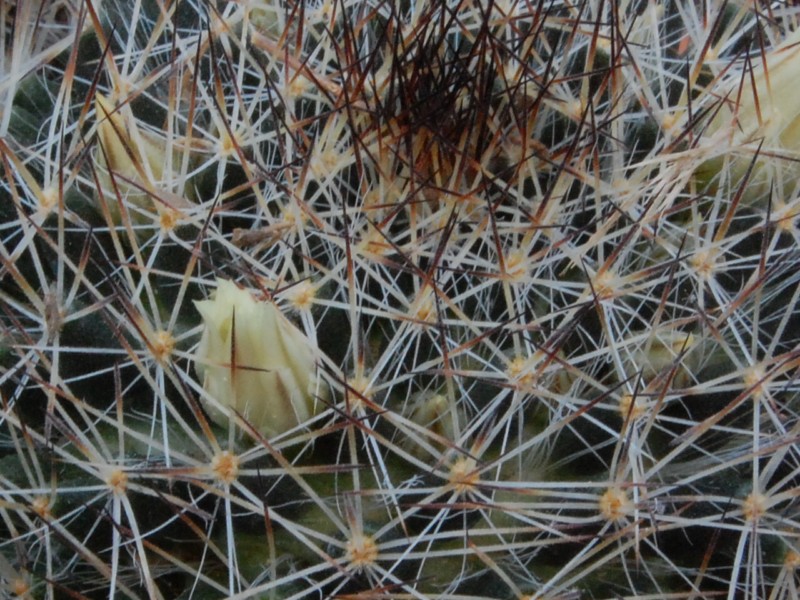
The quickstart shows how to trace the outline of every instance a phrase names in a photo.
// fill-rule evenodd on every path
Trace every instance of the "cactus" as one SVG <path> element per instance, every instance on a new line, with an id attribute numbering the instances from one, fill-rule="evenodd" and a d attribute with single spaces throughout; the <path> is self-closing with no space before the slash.
<path id="1" fill-rule="evenodd" d="M 758 3 L 535 3 L 506 0 L 228 2 L 153 0 L 53 1 L 8 3 L 0 27 L 4 43 L 0 114 L 0 591 L 9 598 L 236 598 L 794 598 L 798 585 L 798 343 L 800 276 L 794 92 L 785 56 L 794 54 L 799 9 Z M 762 97 L 777 116 L 765 126 Z"/>

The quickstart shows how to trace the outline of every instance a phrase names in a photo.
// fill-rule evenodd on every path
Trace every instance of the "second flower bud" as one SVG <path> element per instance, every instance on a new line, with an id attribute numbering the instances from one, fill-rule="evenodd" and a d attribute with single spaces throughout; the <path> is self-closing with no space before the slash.
<path id="1" fill-rule="evenodd" d="M 212 420 L 220 425 L 226 425 L 235 412 L 240 415 L 265 437 L 276 436 L 310 419 L 320 408 L 320 383 L 317 366 L 318 348 L 270 302 L 256 300 L 248 291 L 238 288 L 233 282 L 219 280 L 213 299 L 195 302 L 204 322 L 202 337 L 195 356 L 195 368 L 208 395 L 202 402 Z"/>

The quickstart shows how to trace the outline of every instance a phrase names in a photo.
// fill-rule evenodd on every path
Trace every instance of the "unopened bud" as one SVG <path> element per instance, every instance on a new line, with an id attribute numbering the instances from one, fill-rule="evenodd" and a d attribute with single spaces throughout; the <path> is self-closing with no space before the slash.
<path id="1" fill-rule="evenodd" d="M 317 399 L 319 381 L 316 358 L 318 351 L 309 339 L 270 302 L 257 300 L 248 292 L 227 281 L 218 280 L 218 287 L 212 299 L 194 303 L 203 318 L 204 329 L 195 357 L 195 368 L 208 395 L 204 400 L 204 406 L 215 423 L 225 426 L 235 412 L 266 437 L 276 436 L 310 419 L 318 410 L 320 403 Z"/>
<path id="2" fill-rule="evenodd" d="M 134 224 L 152 223 L 158 215 L 168 209 L 183 209 L 190 205 L 186 199 L 165 189 L 172 183 L 164 178 L 174 179 L 174 174 L 165 171 L 167 167 L 166 141 L 140 128 L 133 117 L 127 117 L 113 107 L 108 99 L 98 93 L 95 97 L 98 143 L 95 149 L 96 172 L 101 189 L 96 192 L 98 198 L 102 195 L 108 207 L 113 225 L 118 225 L 120 221 L 119 199 L 131 209 L 129 213 Z"/>
<path id="3" fill-rule="evenodd" d="M 728 181 L 733 186 L 740 184 L 752 162 L 753 168 L 743 197 L 746 202 L 758 201 L 776 183 L 783 186 L 787 193 L 792 191 L 798 180 L 796 162 L 800 154 L 800 98 L 796 91 L 800 75 L 800 30 L 793 33 L 781 44 L 762 57 L 756 56 L 751 59 L 752 67 L 738 76 L 706 129 L 712 148 L 723 148 L 724 155 L 718 153 L 696 171 L 697 181 L 715 186 L 723 168 L 729 168 Z M 753 161 L 756 151 L 759 156 Z"/>

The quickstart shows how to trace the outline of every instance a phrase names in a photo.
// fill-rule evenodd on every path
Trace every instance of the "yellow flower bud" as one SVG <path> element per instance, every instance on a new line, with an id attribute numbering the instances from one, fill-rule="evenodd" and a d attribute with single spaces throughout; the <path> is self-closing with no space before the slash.
<path id="1" fill-rule="evenodd" d="M 134 224 L 152 223 L 156 216 L 170 209 L 177 210 L 187 208 L 190 204 L 187 199 L 167 190 L 177 174 L 165 172 L 167 165 L 166 141 L 140 128 L 132 116 L 126 117 L 114 108 L 110 101 L 98 92 L 95 97 L 98 143 L 94 150 L 97 177 L 101 188 L 95 195 L 102 195 L 109 208 L 111 219 L 114 224 L 120 224 L 120 212 L 116 194 L 133 209 L 129 213 Z M 173 163 L 179 163 L 180 157 L 177 153 L 173 158 Z M 154 216 L 149 219 L 148 213 Z"/>
<path id="2" fill-rule="evenodd" d="M 738 185 L 746 173 L 757 151 L 759 154 L 747 184 L 743 200 L 751 202 L 764 196 L 774 184 L 783 185 L 787 194 L 791 192 L 798 179 L 796 161 L 800 156 L 800 101 L 796 92 L 797 83 L 800 78 L 800 30 L 794 32 L 781 44 L 767 53 L 765 57 L 755 56 L 750 60 L 752 67 L 738 76 L 706 129 L 710 148 L 722 150 L 724 154 L 719 154 L 702 165 L 695 174 L 701 183 L 712 183 L 724 167 L 724 157 L 728 155 L 729 181 L 732 185 Z"/>
<path id="3" fill-rule="evenodd" d="M 678 366 L 674 375 L 673 384 L 680 387 L 691 384 L 691 368 L 700 358 L 699 354 L 695 352 L 699 347 L 699 341 L 696 336 L 690 333 L 672 329 L 658 328 L 652 331 L 633 335 L 622 342 L 627 346 L 626 354 L 630 357 L 629 367 L 636 371 L 627 374 L 630 376 L 640 372 L 644 384 L 647 385 L 659 376 L 666 376 L 673 367 Z"/>
<path id="4" fill-rule="evenodd" d="M 209 397 L 203 397 L 204 406 L 212 420 L 220 425 L 227 425 L 234 413 L 238 413 L 265 437 L 276 436 L 310 419 L 319 409 L 319 381 L 316 359 L 319 351 L 305 335 L 270 302 L 257 300 L 248 292 L 237 287 L 233 282 L 219 280 L 213 299 L 194 302 L 204 322 L 202 337 L 195 356 L 195 368 Z"/>
<path id="5" fill-rule="evenodd" d="M 462 408 L 454 405 L 444 395 L 436 393 L 432 395 L 428 392 L 422 392 L 410 398 L 405 405 L 404 416 L 420 428 L 412 428 L 403 440 L 402 445 L 414 455 L 419 458 L 429 457 L 432 449 L 439 449 L 457 441 L 458 433 L 457 424 L 467 422 Z"/>

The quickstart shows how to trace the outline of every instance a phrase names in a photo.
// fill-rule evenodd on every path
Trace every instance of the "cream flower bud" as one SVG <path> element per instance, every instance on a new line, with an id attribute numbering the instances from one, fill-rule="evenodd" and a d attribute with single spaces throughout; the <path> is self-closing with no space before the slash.
<path id="1" fill-rule="evenodd" d="M 782 181 L 783 186 L 787 186 L 786 193 L 792 192 L 798 179 L 796 161 L 800 156 L 800 100 L 796 92 L 797 83 L 800 79 L 800 29 L 789 35 L 783 43 L 767 53 L 765 57 L 755 56 L 751 59 L 752 68 L 736 77 L 723 103 L 715 113 L 706 130 L 710 148 L 722 148 L 725 155 L 730 154 L 728 166 L 730 184 L 737 185 L 745 175 L 756 152 L 760 154 L 754 165 L 744 197 L 745 201 L 752 201 L 762 197 L 774 183 Z M 708 183 L 713 181 L 724 166 L 723 156 L 718 155 L 705 163 L 698 169 L 696 175 L 699 181 Z"/>
<path id="2" fill-rule="evenodd" d="M 208 395 L 203 404 L 214 423 L 226 426 L 233 414 L 228 407 L 240 415 L 265 437 L 276 436 L 310 419 L 321 405 L 317 400 L 319 378 L 316 363 L 317 350 L 308 338 L 270 302 L 257 300 L 249 293 L 229 281 L 218 280 L 218 286 L 212 300 L 194 302 L 204 322 L 202 337 L 195 356 L 195 368 Z"/>
<path id="3" fill-rule="evenodd" d="M 645 386 L 658 377 L 666 377 L 674 367 L 675 369 L 673 385 L 679 387 L 691 384 L 693 368 L 701 358 L 700 354 L 701 342 L 694 334 L 664 327 L 659 327 L 650 331 L 634 334 L 621 341 L 619 349 L 625 348 L 625 355 L 630 358 L 628 378 L 640 373 Z"/>
<path id="4" fill-rule="evenodd" d="M 101 192 L 108 206 L 113 223 L 120 224 L 120 212 L 117 201 L 117 193 L 130 207 L 140 209 L 129 212 L 134 224 L 143 224 L 153 220 L 147 214 L 157 215 L 168 209 L 183 209 L 191 206 L 187 199 L 167 190 L 178 176 L 166 170 L 167 162 L 166 139 L 160 138 L 139 127 L 135 118 L 130 115 L 125 116 L 121 110 L 116 110 L 108 99 L 97 92 L 95 99 L 98 145 L 94 148 L 97 176 L 101 189 L 96 192 L 97 197 Z M 179 163 L 180 155 L 174 152 L 173 163 Z"/>
<path id="5" fill-rule="evenodd" d="M 441 448 L 443 444 L 454 443 L 458 438 L 457 423 L 465 423 L 466 419 L 462 409 L 449 401 L 446 396 L 437 393 L 432 395 L 428 392 L 424 392 L 411 397 L 405 406 L 404 415 L 419 428 L 413 428 L 402 442 L 403 446 L 419 458 L 430 457 L 430 448 Z"/>

